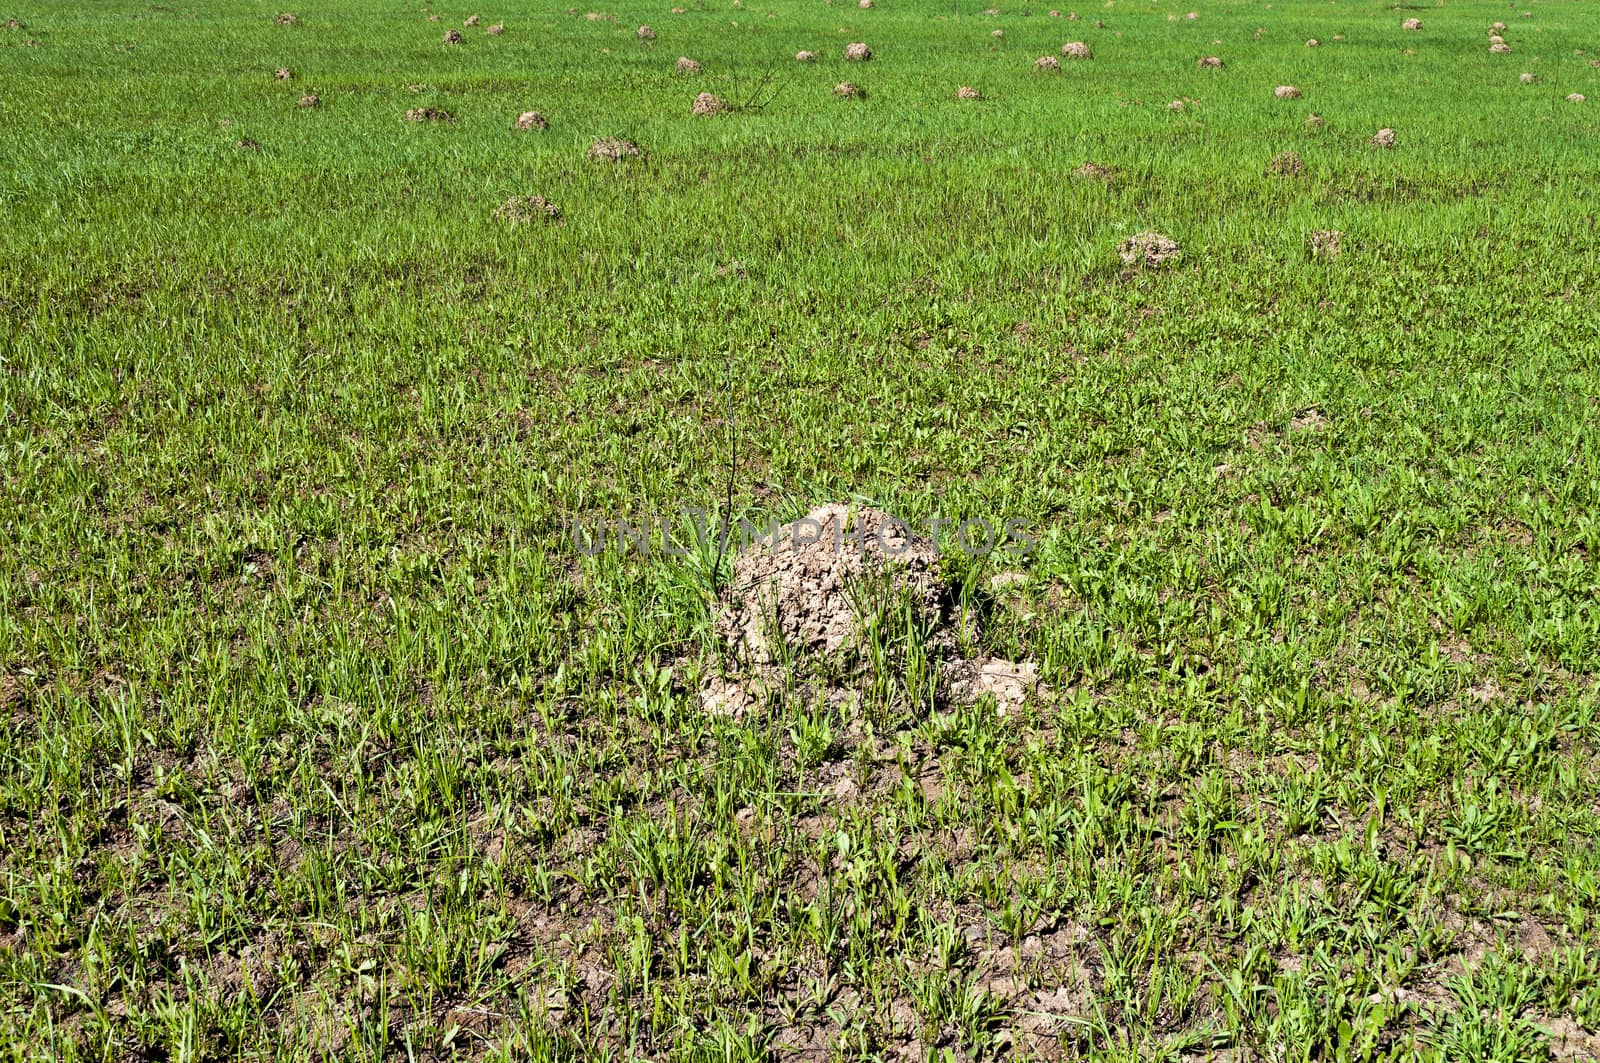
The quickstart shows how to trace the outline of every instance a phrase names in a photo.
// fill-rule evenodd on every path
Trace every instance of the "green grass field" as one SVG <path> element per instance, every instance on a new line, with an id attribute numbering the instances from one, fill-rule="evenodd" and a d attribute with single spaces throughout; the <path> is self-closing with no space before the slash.
<path id="1" fill-rule="evenodd" d="M 1600 693 L 1600 6 L 1584 1 L 1083 0 L 1076 22 L 1034 6 L 882 0 L 871 10 L 813 0 L 619 0 L 597 9 L 429 7 L 421 3 L 6 0 L 0 64 L 0 1055 L 20 1059 L 1017 1059 L 1522 1060 L 1600 1057 Z M 826 500 L 866 501 L 907 518 L 1019 520 L 1038 540 L 1027 557 L 946 555 L 951 592 L 983 619 L 978 650 L 1037 663 L 1044 687 L 1017 713 L 946 698 L 892 635 L 843 699 L 805 672 L 739 717 L 705 711 L 700 683 L 722 667 L 707 543 L 686 558 L 576 549 L 572 518 L 644 519 L 723 503 L 733 454 L 733 513 L 787 520 Z M 1184 248 L 1165 269 L 1124 268 L 1118 244 L 1153 228 Z M 561 221 L 497 221 L 502 201 L 535 194 L 559 206 Z M 614 164 L 584 157 L 596 136 L 632 138 L 644 157 Z M 1307 250 L 1316 230 L 1343 233 L 1337 258 Z M 1033 69 L 1076 39 L 1095 57 Z M 700 91 L 741 109 L 692 117 Z M 1488 53 L 1495 20 L 1513 52 Z M 1299 175 L 1266 172 L 1292 150 Z"/>

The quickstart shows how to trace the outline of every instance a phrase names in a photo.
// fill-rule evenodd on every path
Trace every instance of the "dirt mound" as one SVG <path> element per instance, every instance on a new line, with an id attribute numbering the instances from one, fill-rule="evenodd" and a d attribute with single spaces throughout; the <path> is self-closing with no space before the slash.
<path id="1" fill-rule="evenodd" d="M 588 158 L 606 161 L 617 162 L 632 158 L 639 158 L 643 156 L 642 149 L 635 143 L 624 138 L 605 136 L 596 139 L 586 153 Z"/>
<path id="2" fill-rule="evenodd" d="M 1076 177 L 1091 179 L 1109 180 L 1115 177 L 1119 171 L 1114 167 L 1101 165 L 1091 161 L 1086 161 L 1071 172 Z"/>
<path id="3" fill-rule="evenodd" d="M 964 85 L 959 87 L 956 93 L 956 97 L 961 100 L 978 100 L 982 98 L 981 92 L 973 86 Z"/>
<path id="4" fill-rule="evenodd" d="M 522 131 L 544 130 L 548 128 L 548 120 L 538 111 L 527 111 L 520 114 L 515 123 L 515 129 Z"/>
<path id="5" fill-rule="evenodd" d="M 636 35 L 639 40 L 647 42 L 656 40 L 657 35 L 653 28 L 647 25 L 640 25 L 636 31 Z"/>
<path id="6" fill-rule="evenodd" d="M 956 608 L 944 579 L 937 546 L 882 510 L 836 503 L 824 505 L 752 542 L 734 559 L 732 577 L 716 602 L 713 629 L 735 671 L 732 675 L 708 677 L 701 687 L 701 703 L 708 711 L 739 714 L 760 701 L 753 691 L 779 688 L 797 675 L 821 677 L 830 699 L 845 694 L 870 671 L 899 668 L 894 655 L 906 652 L 905 642 L 914 637 L 931 662 L 938 662 L 940 697 L 969 703 L 990 697 L 1001 715 L 1021 708 L 1031 696 L 1041 692 L 1037 664 L 986 657 L 963 659 L 955 655 L 957 625 L 976 637 L 976 619 Z"/>
<path id="7" fill-rule="evenodd" d="M 1380 129 L 1371 137 L 1369 142 L 1372 146 L 1384 149 L 1392 148 L 1396 143 L 1397 137 L 1394 129 L 1385 127 Z"/>
<path id="8" fill-rule="evenodd" d="M 1309 38 L 1305 43 L 1305 47 L 1312 48 L 1320 47 L 1320 41 L 1315 38 Z"/>
<path id="9" fill-rule="evenodd" d="M 996 29 L 991 31 L 991 37 L 997 39 L 1004 38 L 1004 31 L 1001 29 Z"/>
<path id="10" fill-rule="evenodd" d="M 866 62 L 872 59 L 873 53 L 867 44 L 860 42 L 848 43 L 844 52 L 844 58 L 848 61 Z"/>
<path id="11" fill-rule="evenodd" d="M 1079 41 L 1073 41 L 1062 45 L 1061 54 L 1068 59 L 1079 60 L 1093 59 L 1092 51 L 1086 43 Z"/>
<path id="12" fill-rule="evenodd" d="M 467 17 L 463 23 L 464 27 L 470 28 L 478 26 L 481 22 L 481 16 L 474 14 Z"/>
<path id="13" fill-rule="evenodd" d="M 319 96 L 315 94 L 305 94 L 298 101 L 298 107 L 309 109 L 319 107 L 321 102 Z"/>
<path id="14" fill-rule="evenodd" d="M 275 79 L 280 80 L 290 80 L 293 76 L 292 71 L 286 67 L 280 67 L 275 70 L 274 75 Z"/>
<path id="15" fill-rule="evenodd" d="M 865 10 L 868 9 L 872 9 L 875 5 L 873 0 L 858 0 L 858 8 Z"/>
<path id="16" fill-rule="evenodd" d="M 235 140 L 235 150 L 250 153 L 258 153 L 263 150 L 261 144 L 251 138 L 246 137 Z"/>
<path id="17" fill-rule="evenodd" d="M 1181 247 L 1174 241 L 1159 232 L 1148 230 L 1133 235 L 1119 245 L 1118 253 L 1125 266 L 1137 268 L 1160 268 L 1178 259 L 1182 255 Z"/>
<path id="18" fill-rule="evenodd" d="M 803 63 L 808 63 L 817 61 L 815 53 L 807 50 L 800 50 L 795 55 L 795 61 Z"/>
<path id="19" fill-rule="evenodd" d="M 1511 46 L 1503 41 L 1496 41 L 1490 43 L 1489 50 L 1489 54 L 1507 54 L 1513 52 Z"/>
<path id="20" fill-rule="evenodd" d="M 453 29 L 446 31 L 443 37 L 443 43 L 447 45 L 454 45 L 462 43 L 464 39 L 460 31 Z"/>
<path id="21" fill-rule="evenodd" d="M 1529 72 L 1524 72 L 1519 75 L 1519 81 L 1523 84 L 1535 84 L 1538 78 L 1533 74 Z"/>
<path id="22" fill-rule="evenodd" d="M 559 209 L 554 203 L 539 195 L 513 196 L 495 208 L 493 216 L 495 220 L 513 224 L 523 224 L 535 221 L 560 221 L 562 215 Z"/>
<path id="23" fill-rule="evenodd" d="M 1301 98 L 1302 94 L 1298 87 L 1291 85 L 1280 85 L 1275 88 L 1274 93 L 1275 97 L 1279 99 L 1297 99 Z"/>
<path id="24" fill-rule="evenodd" d="M 731 110 L 730 104 L 709 92 L 701 92 L 694 98 L 691 109 L 691 115 L 701 117 L 714 116 L 726 113 Z"/>
<path id="25" fill-rule="evenodd" d="M 293 26 L 299 24 L 299 19 L 296 14 L 287 12 L 278 14 L 275 18 L 275 24 L 282 26 Z"/>
<path id="26" fill-rule="evenodd" d="M 1324 118 L 1320 114 L 1312 113 L 1306 119 L 1304 125 L 1309 130 L 1322 129 L 1326 123 Z"/>
<path id="27" fill-rule="evenodd" d="M 1273 156 L 1266 168 L 1266 176 L 1299 177 L 1304 171 L 1304 163 L 1296 151 L 1286 151 Z"/>
<path id="28" fill-rule="evenodd" d="M 682 75 L 693 75 L 701 73 L 703 68 L 700 62 L 685 56 L 681 56 L 676 60 L 675 73 Z"/>
<path id="29" fill-rule="evenodd" d="M 1496 34 L 1503 33 L 1507 28 L 1507 24 L 1497 21 L 1490 26 L 1490 34 Z"/>
<path id="30" fill-rule="evenodd" d="M 1420 31 L 1422 28 L 1422 23 L 1420 19 L 1413 17 L 1404 20 L 1401 25 L 1401 29 L 1407 31 Z"/>
<path id="31" fill-rule="evenodd" d="M 1047 72 L 1056 72 L 1060 70 L 1060 61 L 1054 56 L 1047 56 L 1039 57 L 1034 63 L 1033 66 L 1036 71 Z"/>
<path id="32" fill-rule="evenodd" d="M 844 81 L 837 84 L 832 91 L 835 96 L 842 99 L 866 99 L 866 91 L 853 82 Z"/>
<path id="33" fill-rule="evenodd" d="M 491 36 L 497 36 L 503 34 L 505 28 L 503 24 L 499 23 L 495 23 L 486 28 L 485 33 Z"/>
<path id="34" fill-rule="evenodd" d="M 1572 93 L 1565 97 L 1565 102 L 1579 104 L 1586 102 L 1586 95 L 1579 93 Z"/>
<path id="35" fill-rule="evenodd" d="M 830 656 L 851 648 L 858 634 L 859 603 L 853 600 L 867 581 L 882 580 L 926 626 L 936 627 L 942 616 L 944 593 L 939 576 L 937 547 L 882 511 L 830 503 L 754 542 L 735 558 L 730 586 L 723 593 L 715 628 L 733 658 L 748 664 L 771 667 L 797 654 Z"/>
<path id="36" fill-rule="evenodd" d="M 408 109 L 405 113 L 405 120 L 413 122 L 447 122 L 453 120 L 453 115 L 444 109 L 428 106 L 426 107 Z"/>
<path id="37" fill-rule="evenodd" d="M 1341 252 L 1342 231 L 1336 230 L 1315 230 L 1310 233 L 1308 239 L 1308 250 L 1314 258 L 1330 260 L 1337 258 Z"/>
<path id="38" fill-rule="evenodd" d="M 1181 99 L 1170 101 L 1166 108 L 1172 112 L 1180 112 L 1184 110 L 1187 105 L 1185 100 Z"/>
<path id="39" fill-rule="evenodd" d="M 1197 66 L 1202 69 L 1220 69 L 1224 64 L 1222 59 L 1214 55 L 1202 57 L 1197 63 Z"/>

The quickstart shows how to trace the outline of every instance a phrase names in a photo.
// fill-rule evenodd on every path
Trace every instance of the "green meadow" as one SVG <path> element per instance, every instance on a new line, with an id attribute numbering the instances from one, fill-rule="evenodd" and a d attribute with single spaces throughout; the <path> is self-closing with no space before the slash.
<path id="1" fill-rule="evenodd" d="M 1600 1058 L 1600 9 L 1584 1 L 1057 0 L 1064 8 L 958 0 L 676 0 L 468 7 L 400 1 L 4 0 L 0 66 L 0 1058 L 20 1060 L 1527 1060 Z M 681 554 L 574 543 L 573 521 L 684 524 L 683 506 L 763 524 L 833 500 L 875 506 L 912 522 L 1017 521 L 1032 550 L 944 551 L 939 576 L 965 617 L 964 651 L 1036 664 L 1039 683 L 1020 709 L 951 697 L 928 633 L 885 606 L 853 667 L 794 666 L 739 713 L 713 712 L 702 691 L 731 665 L 717 629 L 733 559 L 701 535 Z M 1125 263 L 1118 249 L 1151 230 L 1182 247 L 1169 263 Z M 517 223 L 496 211 L 526 195 L 557 208 Z M 598 137 L 635 141 L 638 158 L 588 158 Z M 701 92 L 729 109 L 693 116 Z"/>

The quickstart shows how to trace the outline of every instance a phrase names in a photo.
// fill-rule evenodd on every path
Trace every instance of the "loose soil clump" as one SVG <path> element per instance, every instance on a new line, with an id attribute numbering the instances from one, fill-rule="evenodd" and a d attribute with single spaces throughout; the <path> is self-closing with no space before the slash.
<path id="1" fill-rule="evenodd" d="M 1407 31 L 1420 31 L 1422 28 L 1422 23 L 1420 19 L 1413 17 L 1404 20 L 1401 25 L 1402 30 Z"/>
<path id="2" fill-rule="evenodd" d="M 1266 174 L 1270 176 L 1299 177 L 1304 171 L 1304 163 L 1296 151 L 1285 151 L 1274 156 L 1270 161 L 1266 169 Z"/>
<path id="3" fill-rule="evenodd" d="M 1329 260 L 1336 259 L 1341 253 L 1342 230 L 1315 230 L 1308 236 L 1308 249 L 1314 258 Z"/>
<path id="4" fill-rule="evenodd" d="M 853 82 L 845 81 L 837 84 L 832 91 L 835 96 L 842 99 L 866 99 L 866 91 Z"/>
<path id="5" fill-rule="evenodd" d="M 1297 99 L 1301 98 L 1302 94 L 1298 87 L 1291 85 L 1280 85 L 1275 88 L 1274 93 L 1275 97 L 1279 99 Z"/>
<path id="6" fill-rule="evenodd" d="M 311 109 L 319 107 L 321 102 L 319 96 L 315 94 L 305 94 L 298 101 L 298 107 L 306 109 Z"/>
<path id="7" fill-rule="evenodd" d="M 675 73 L 682 75 L 695 75 L 701 73 L 703 68 L 700 62 L 685 56 L 681 56 L 676 60 Z"/>
<path id="8" fill-rule="evenodd" d="M 1033 65 L 1035 70 L 1041 72 L 1059 72 L 1060 68 L 1060 63 L 1056 56 L 1046 56 L 1038 58 Z"/>
<path id="9" fill-rule="evenodd" d="M 1397 137 L 1394 129 L 1385 127 L 1377 131 L 1370 139 L 1370 144 L 1375 147 L 1383 149 L 1389 149 L 1396 145 Z"/>
<path id="10" fill-rule="evenodd" d="M 1219 69 L 1223 67 L 1224 63 L 1220 57 L 1212 55 L 1201 58 L 1197 64 L 1201 69 Z"/>
<path id="11" fill-rule="evenodd" d="M 642 149 L 635 143 L 625 138 L 606 136 L 596 139 L 586 153 L 588 158 L 604 161 L 618 162 L 643 156 Z"/>
<path id="12" fill-rule="evenodd" d="M 544 130 L 548 128 L 548 120 L 538 111 L 527 111 L 520 114 L 515 123 L 515 129 L 522 131 Z"/>
<path id="13" fill-rule="evenodd" d="M 523 224 L 535 221 L 555 222 L 561 220 L 561 211 L 554 203 L 539 195 L 513 196 L 498 206 L 494 212 L 494 219 L 511 224 Z"/>
<path id="14" fill-rule="evenodd" d="M 726 113 L 731 110 L 730 104 L 709 92 L 698 93 L 692 102 L 691 112 L 693 116 L 703 117 L 714 116 Z"/>
<path id="15" fill-rule="evenodd" d="M 636 35 L 639 40 L 647 42 L 656 40 L 657 35 L 653 28 L 647 25 L 640 25 L 636 31 Z"/>
<path id="16" fill-rule="evenodd" d="M 1159 232 L 1148 230 L 1133 235 L 1120 244 L 1117 252 L 1126 267 L 1156 269 L 1161 268 L 1177 260 L 1182 254 L 1180 245 Z"/>
<path id="17" fill-rule="evenodd" d="M 1092 51 L 1086 43 L 1079 41 L 1065 43 L 1061 48 L 1061 54 L 1068 59 L 1077 60 L 1088 60 L 1093 58 Z"/>
<path id="18" fill-rule="evenodd" d="M 275 19 L 276 24 L 282 26 L 293 26 L 299 24 L 299 19 L 296 14 L 285 12 L 277 15 Z"/>
<path id="19" fill-rule="evenodd" d="M 873 54 L 868 44 L 860 42 L 848 43 L 844 52 L 844 58 L 848 61 L 864 62 L 872 60 Z"/>
<path id="20" fill-rule="evenodd" d="M 453 120 L 453 115 L 444 109 L 429 106 L 409 109 L 404 113 L 407 121 L 422 123 L 427 122 L 447 122 Z"/>
<path id="21" fill-rule="evenodd" d="M 447 45 L 457 45 L 462 43 L 464 39 L 460 31 L 453 29 L 446 31 L 443 37 L 443 43 Z"/>
<path id="22" fill-rule="evenodd" d="M 802 50 L 795 53 L 795 61 L 803 63 L 816 62 L 816 56 L 814 52 Z"/>
<path id="23" fill-rule="evenodd" d="M 977 88 L 966 85 L 959 87 L 956 93 L 956 97 L 961 100 L 978 100 L 982 98 L 982 94 Z"/>

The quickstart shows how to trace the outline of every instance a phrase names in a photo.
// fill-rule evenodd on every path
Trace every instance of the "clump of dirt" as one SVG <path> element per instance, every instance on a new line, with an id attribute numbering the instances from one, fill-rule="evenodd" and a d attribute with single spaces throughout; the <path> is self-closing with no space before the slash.
<path id="1" fill-rule="evenodd" d="M 1060 18 L 1062 13 L 1058 10 L 1050 10 L 1048 13 L 1048 17 L 1055 18 Z"/>
<path id="2" fill-rule="evenodd" d="M 944 605 L 937 547 L 885 513 L 865 508 L 852 512 L 849 506 L 833 503 L 819 507 L 751 544 L 735 558 L 730 585 L 723 594 L 715 628 L 733 658 L 747 664 L 772 667 L 793 654 L 833 655 L 850 648 L 857 635 L 857 611 L 850 597 L 863 578 L 883 577 L 928 628 L 938 625 Z"/>
<path id="3" fill-rule="evenodd" d="M 297 101 L 300 108 L 310 109 L 319 107 L 321 102 L 319 96 L 315 94 L 305 94 Z"/>
<path id="4" fill-rule="evenodd" d="M 428 106 L 409 109 L 404 113 L 407 121 L 422 123 L 427 122 L 447 122 L 453 120 L 453 115 L 441 108 Z"/>
<path id="5" fill-rule="evenodd" d="M 676 61 L 675 72 L 681 75 L 693 75 L 700 74 L 703 68 L 701 63 L 691 58 L 681 55 Z"/>
<path id="6" fill-rule="evenodd" d="M 1087 60 L 1092 59 L 1092 51 L 1086 43 L 1079 41 L 1071 41 L 1061 46 L 1061 54 L 1068 59 L 1079 60 Z"/>
<path id="7" fill-rule="evenodd" d="M 244 137 L 236 140 L 234 146 L 237 151 L 252 153 L 257 153 L 262 151 L 262 145 L 258 142 L 251 138 Z"/>
<path id="8" fill-rule="evenodd" d="M 1489 49 L 1489 54 L 1507 54 L 1513 51 L 1512 47 L 1503 41 L 1497 41 L 1490 44 Z"/>
<path id="9" fill-rule="evenodd" d="M 1223 61 L 1220 57 L 1213 55 L 1201 57 L 1197 64 L 1202 69 L 1220 69 L 1224 65 Z"/>
<path id="10" fill-rule="evenodd" d="M 1497 34 L 1491 34 L 1488 39 L 1488 41 L 1491 45 L 1496 44 L 1505 43 L 1503 37 Z M 1578 54 L 1582 54 L 1580 51 Z"/>
<path id="11" fill-rule="evenodd" d="M 1493 34 L 1503 33 L 1507 28 L 1507 24 L 1497 21 L 1491 24 L 1490 31 Z"/>
<path id="12" fill-rule="evenodd" d="M 1519 75 L 1519 81 L 1523 84 L 1535 84 L 1538 78 L 1533 74 L 1529 72 L 1524 72 Z"/>
<path id="13" fill-rule="evenodd" d="M 961 100 L 978 100 L 982 98 L 981 92 L 973 86 L 964 85 L 959 87 L 956 93 L 956 97 Z"/>
<path id="14" fill-rule="evenodd" d="M 462 34 L 458 30 L 452 29 L 445 32 L 443 39 L 443 43 L 447 45 L 456 45 L 462 43 L 464 39 Z"/>
<path id="15" fill-rule="evenodd" d="M 837 97 L 843 99 L 866 99 L 866 91 L 853 82 L 845 81 L 834 85 L 833 94 Z"/>
<path id="16" fill-rule="evenodd" d="M 1315 48 L 1320 46 L 1320 41 L 1315 38 L 1309 38 L 1305 43 L 1305 47 L 1310 48 Z"/>
<path id="17" fill-rule="evenodd" d="M 293 13 L 286 12 L 278 14 L 275 18 L 275 24 L 282 26 L 293 26 L 299 24 L 299 17 Z"/>
<path id="18" fill-rule="evenodd" d="M 639 40 L 647 42 L 656 40 L 657 35 L 653 28 L 647 25 L 640 25 L 636 31 L 636 35 Z"/>
<path id="19" fill-rule="evenodd" d="M 1296 151 L 1286 151 L 1273 156 L 1266 168 L 1266 175 L 1271 176 L 1298 177 L 1304 172 L 1304 163 Z"/>
<path id="20" fill-rule="evenodd" d="M 1407 31 L 1420 31 L 1422 28 L 1422 23 L 1420 19 L 1413 17 L 1404 20 L 1401 25 L 1401 29 Z"/>
<path id="21" fill-rule="evenodd" d="M 481 16 L 474 14 L 469 16 L 465 19 L 463 25 L 467 28 L 477 27 L 481 22 Z"/>
<path id="22" fill-rule="evenodd" d="M 873 0 L 858 0 L 858 8 L 865 10 L 868 9 L 872 9 L 875 5 Z"/>
<path id="23" fill-rule="evenodd" d="M 991 31 L 991 37 L 997 39 L 1004 38 L 1004 31 L 998 28 Z"/>
<path id="24" fill-rule="evenodd" d="M 596 138 L 587 152 L 587 158 L 605 161 L 618 162 L 633 158 L 641 158 L 643 154 L 642 149 L 635 143 L 624 138 L 608 136 Z"/>
<path id="25" fill-rule="evenodd" d="M 730 104 L 709 92 L 701 92 L 694 98 L 691 109 L 692 115 L 702 117 L 721 115 L 731 110 Z"/>
<path id="26" fill-rule="evenodd" d="M 532 110 L 520 113 L 515 123 L 515 128 L 520 131 L 547 130 L 549 121 L 539 112 Z"/>
<path id="27" fill-rule="evenodd" d="M 872 59 L 873 54 L 869 46 L 861 41 L 847 44 L 844 53 L 844 58 L 848 61 L 864 62 Z"/>
<path id="28" fill-rule="evenodd" d="M 955 625 L 972 621 L 957 611 L 942 574 L 937 546 L 888 514 L 875 509 L 828 503 L 752 542 L 734 558 L 732 579 L 717 600 L 713 629 L 739 675 L 731 679 L 710 676 L 701 688 L 701 703 L 710 711 L 740 713 L 754 702 L 748 687 L 774 685 L 791 668 L 825 660 L 836 665 L 828 684 L 848 683 L 863 662 L 869 624 L 888 611 L 907 617 L 925 636 L 924 648 L 941 666 L 943 695 L 969 703 L 990 696 L 1001 714 L 1019 709 L 1040 688 L 1037 664 L 984 657 L 968 660 L 955 656 Z"/>
<path id="29" fill-rule="evenodd" d="M 539 195 L 512 196 L 497 207 L 493 215 L 495 220 L 513 224 L 523 224 L 535 221 L 557 222 L 561 220 L 561 211 L 554 203 Z"/>
<path id="30" fill-rule="evenodd" d="M 1383 149 L 1389 149 L 1396 145 L 1397 137 L 1394 129 L 1385 127 L 1377 131 L 1370 139 L 1370 144 L 1375 147 Z"/>
<path id="31" fill-rule="evenodd" d="M 1037 664 L 1031 661 L 1013 662 L 997 658 L 981 658 L 973 660 L 959 660 L 948 663 L 944 672 L 951 694 L 959 701 L 976 702 L 986 695 L 993 697 L 998 715 L 1005 716 L 1019 710 L 1026 704 L 1028 697 L 1040 688 Z"/>
<path id="32" fill-rule="evenodd" d="M 1304 125 L 1309 130 L 1313 130 L 1322 129 L 1326 123 L 1324 118 L 1320 114 L 1312 113 L 1306 119 Z"/>
<path id="33" fill-rule="evenodd" d="M 1180 245 L 1159 232 L 1148 230 L 1132 235 L 1118 246 L 1118 253 L 1125 266 L 1137 268 L 1160 268 L 1178 259 L 1182 253 Z"/>
<path id="34" fill-rule="evenodd" d="M 1173 112 L 1180 112 L 1184 110 L 1187 105 L 1185 100 L 1181 99 L 1170 101 L 1166 108 Z"/>
<path id="35" fill-rule="evenodd" d="M 1586 102 L 1586 96 L 1581 93 L 1572 93 L 1565 97 L 1565 101 L 1569 103 L 1580 104 Z"/>
<path id="36" fill-rule="evenodd" d="M 1073 170 L 1072 174 L 1076 177 L 1090 179 L 1110 180 L 1117 176 L 1118 170 L 1114 167 L 1101 165 L 1091 161 L 1086 161 Z"/>
<path id="37" fill-rule="evenodd" d="M 1047 55 L 1039 58 L 1034 62 L 1033 66 L 1036 71 L 1045 72 L 1058 72 L 1060 69 L 1060 62 L 1056 57 Z"/>
<path id="38" fill-rule="evenodd" d="M 274 77 L 278 80 L 290 80 L 293 76 L 292 71 L 286 67 L 279 67 L 274 72 Z"/>
<path id="39" fill-rule="evenodd" d="M 495 23 L 487 27 L 485 31 L 486 35 L 493 36 L 497 36 L 504 33 L 505 28 L 502 23 Z"/>
<path id="40" fill-rule="evenodd" d="M 808 63 L 817 61 L 815 53 L 807 50 L 800 50 L 795 55 L 795 61 L 803 63 Z"/>
<path id="41" fill-rule="evenodd" d="M 1198 20 L 1200 17 L 1199 13 L 1191 10 L 1184 15 L 1185 20 L 1192 21 Z"/>
<path id="42" fill-rule="evenodd" d="M 1298 87 L 1291 85 L 1280 85 L 1275 88 L 1274 93 L 1275 97 L 1279 99 L 1297 99 L 1301 98 L 1302 94 Z"/>
<path id="43" fill-rule="evenodd" d="M 1308 239 L 1308 249 L 1313 258 L 1328 260 L 1336 259 L 1341 252 L 1342 231 L 1336 230 L 1315 230 L 1310 233 Z"/>

